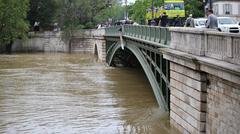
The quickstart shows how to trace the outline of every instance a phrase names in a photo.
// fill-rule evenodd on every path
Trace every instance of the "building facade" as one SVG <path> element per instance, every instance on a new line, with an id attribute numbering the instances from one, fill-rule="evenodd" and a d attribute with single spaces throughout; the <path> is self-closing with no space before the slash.
<path id="1" fill-rule="evenodd" d="M 240 0 L 213 0 L 213 4 L 212 2 L 214 14 L 216 14 L 216 15 L 221 17 L 222 16 L 226 17 L 226 16 L 230 17 L 234 17 L 235 18 L 240 19 Z"/>

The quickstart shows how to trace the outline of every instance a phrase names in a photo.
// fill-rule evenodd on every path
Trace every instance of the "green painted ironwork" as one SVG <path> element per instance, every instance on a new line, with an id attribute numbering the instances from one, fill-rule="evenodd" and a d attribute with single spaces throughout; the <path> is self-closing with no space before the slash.
<path id="1" fill-rule="evenodd" d="M 114 56 L 118 49 L 122 49 L 121 47 L 120 36 L 122 36 L 124 43 L 124 47 L 130 50 L 136 57 L 140 63 L 152 87 L 157 101 L 160 107 L 167 111 L 169 110 L 170 102 L 169 98 L 170 94 L 170 66 L 169 61 L 163 58 L 162 53 L 157 48 L 167 47 L 170 43 L 171 39 L 169 30 L 167 28 L 148 26 L 143 26 L 125 25 L 121 27 L 122 32 L 119 31 L 120 27 L 114 27 L 106 28 L 106 40 L 111 37 L 116 37 L 116 42 L 110 46 L 107 52 L 107 62 L 110 66 Z"/>
<path id="2" fill-rule="evenodd" d="M 106 32 L 105 36 L 120 36 L 120 30 L 119 32 L 120 27 L 122 29 L 122 33 L 123 37 L 126 36 L 130 37 L 134 37 L 136 39 L 144 40 L 153 42 L 162 46 L 163 45 L 164 45 L 168 46 L 170 42 L 171 38 L 170 37 L 170 33 L 168 29 L 169 28 L 153 26 L 137 25 L 124 25 L 122 26 L 118 26 L 106 28 Z"/>
<path id="3" fill-rule="evenodd" d="M 105 36 L 119 36 L 119 31 L 120 33 L 119 29 L 120 31 L 121 26 L 114 26 L 116 27 L 111 27 L 105 28 Z"/>
<path id="4" fill-rule="evenodd" d="M 153 89 L 154 94 L 157 101 L 160 107 L 166 111 L 168 111 L 169 108 L 167 103 L 169 102 L 167 100 L 166 102 L 166 97 L 164 96 L 163 91 L 158 82 L 154 73 L 151 68 L 151 64 L 148 63 L 148 58 L 146 58 L 146 56 L 136 45 L 132 44 L 129 44 L 125 46 L 125 50 L 126 48 L 128 49 L 135 55 L 142 67 L 149 81 L 151 86 Z M 114 55 L 118 49 L 122 49 L 121 48 L 120 42 L 113 44 L 113 46 L 109 52 L 107 59 L 107 62 L 110 66 L 113 59 Z M 165 77 L 164 75 L 164 79 L 166 79 Z M 161 72 L 160 70 L 159 72 Z M 159 68 L 158 69 L 159 71 Z"/>

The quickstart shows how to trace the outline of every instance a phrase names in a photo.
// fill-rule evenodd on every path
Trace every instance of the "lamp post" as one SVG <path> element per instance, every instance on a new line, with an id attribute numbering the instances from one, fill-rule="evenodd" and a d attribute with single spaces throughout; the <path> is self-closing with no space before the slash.
<path id="1" fill-rule="evenodd" d="M 108 0 L 107 2 L 107 6 L 110 12 L 111 14 L 112 5 L 112 0 Z M 110 18 L 109 16 L 108 21 L 109 25 L 112 25 L 113 21 L 112 15 L 110 14 Z"/>
<path id="2" fill-rule="evenodd" d="M 209 0 L 209 7 L 212 11 L 212 0 Z"/>
<path id="3" fill-rule="evenodd" d="M 128 17 L 127 6 L 127 0 L 125 0 L 125 17 L 124 15 L 126 21 L 127 19 L 128 21 Z"/>

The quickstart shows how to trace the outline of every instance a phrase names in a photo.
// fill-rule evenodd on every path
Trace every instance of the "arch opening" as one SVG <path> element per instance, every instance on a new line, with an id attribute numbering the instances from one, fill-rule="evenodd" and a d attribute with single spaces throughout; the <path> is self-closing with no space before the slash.
<path id="1" fill-rule="evenodd" d="M 157 79 L 154 73 L 153 68 L 150 64 L 149 66 L 150 61 L 145 57 L 143 53 L 139 48 L 134 45 L 129 44 L 125 46 L 124 50 L 121 49 L 120 43 L 116 43 L 112 48 L 113 48 L 108 54 L 109 59 L 108 64 L 113 66 L 120 67 L 133 67 L 142 68 L 144 71 L 147 78 L 152 88 L 156 99 L 158 104 L 159 104 L 160 108 L 164 110 L 164 111 L 168 111 L 169 108 L 168 102 L 165 95 L 166 93 L 163 92 L 159 85 L 160 84 Z"/>
<path id="2" fill-rule="evenodd" d="M 119 67 L 128 67 L 133 68 L 142 69 L 141 65 L 135 55 L 127 48 L 125 50 L 119 49 L 116 51 L 114 55 L 111 64 L 110 62 L 110 66 Z"/>

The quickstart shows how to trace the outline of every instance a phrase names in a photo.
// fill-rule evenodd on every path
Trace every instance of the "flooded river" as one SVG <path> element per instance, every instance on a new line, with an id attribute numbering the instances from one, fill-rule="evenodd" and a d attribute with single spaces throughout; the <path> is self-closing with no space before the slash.
<path id="1" fill-rule="evenodd" d="M 103 64 L 98 62 L 93 56 L 85 54 L 19 54 L 15 55 L 0 55 L 0 133 L 3 134 L 91 134 L 154 134 L 165 134 L 170 133 L 175 134 L 176 132 L 170 128 L 169 123 L 168 116 L 160 111 L 157 104 L 150 86 L 142 71 L 137 69 L 115 68 L 108 67 Z"/>

